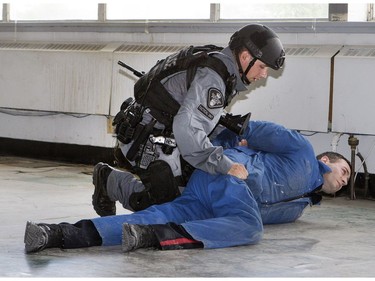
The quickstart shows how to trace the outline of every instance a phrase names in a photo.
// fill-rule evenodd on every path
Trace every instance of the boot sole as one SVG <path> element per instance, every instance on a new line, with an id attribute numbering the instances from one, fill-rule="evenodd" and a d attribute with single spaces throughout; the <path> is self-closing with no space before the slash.
<path id="1" fill-rule="evenodd" d="M 29 221 L 28 221 L 26 225 L 24 240 L 26 253 L 38 252 L 39 251 L 43 250 L 46 243 L 45 233 L 44 232 L 40 227 L 33 223 Z"/>
<path id="2" fill-rule="evenodd" d="M 122 251 L 124 252 L 128 252 L 133 251 L 136 243 L 136 241 L 131 228 L 131 225 L 125 223 L 122 227 Z"/>
<path id="3" fill-rule="evenodd" d="M 107 216 L 115 215 L 116 213 L 116 211 L 112 212 L 111 211 L 103 210 L 97 207 L 99 202 L 99 198 L 100 188 L 98 187 L 100 179 L 99 173 L 100 171 L 99 170 L 104 166 L 106 166 L 106 164 L 102 162 L 100 162 L 94 167 L 93 176 L 93 184 L 95 188 L 94 190 L 94 194 L 92 196 L 92 204 L 94 209 L 98 215 L 102 217 Z"/>

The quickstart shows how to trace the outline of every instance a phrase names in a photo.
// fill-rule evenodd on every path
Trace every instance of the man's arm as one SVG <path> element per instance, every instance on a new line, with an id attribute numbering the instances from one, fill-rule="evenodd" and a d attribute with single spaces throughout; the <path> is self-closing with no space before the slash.
<path id="1" fill-rule="evenodd" d="M 203 170 L 212 174 L 220 173 L 226 175 L 234 163 L 228 157 L 223 154 L 223 148 L 220 146 L 214 146 L 209 139 L 208 135 L 214 128 L 218 122 L 223 110 L 223 106 L 220 106 L 220 95 L 224 98 L 225 85 L 220 76 L 211 69 L 204 68 L 197 70 L 196 76 L 192 82 L 186 97 L 174 119 L 173 125 L 173 129 L 177 143 L 183 158 L 196 168 Z M 218 105 L 213 105 L 209 103 L 210 94 L 217 95 L 218 101 Z"/>
<path id="2" fill-rule="evenodd" d="M 249 147 L 259 150 L 276 153 L 285 153 L 299 150 L 302 147 L 308 144 L 308 141 L 300 134 L 296 131 L 288 129 L 281 125 L 270 122 L 264 121 L 249 121 L 249 128 L 245 132 L 243 138 L 247 140 Z"/>
<path id="3" fill-rule="evenodd" d="M 241 137 L 228 130 L 225 130 L 219 134 L 213 142 L 213 144 L 222 146 L 225 148 L 232 148 L 239 145 L 246 145 L 243 140 L 247 140 L 247 145 L 253 149 L 277 153 L 289 152 L 298 150 L 309 142 L 301 135 L 298 132 L 288 129 L 281 125 L 265 121 L 250 121 L 247 129 Z"/>

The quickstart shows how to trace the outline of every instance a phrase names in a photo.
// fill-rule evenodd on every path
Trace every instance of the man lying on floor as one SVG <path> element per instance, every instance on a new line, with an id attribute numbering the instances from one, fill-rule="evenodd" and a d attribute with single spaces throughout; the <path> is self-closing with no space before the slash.
<path id="1" fill-rule="evenodd" d="M 27 222 L 24 240 L 26 253 L 38 252 L 46 248 L 58 247 L 63 249 L 98 246 L 122 245 L 124 253 L 141 248 L 153 247 L 163 249 L 218 248 L 254 244 L 260 241 L 262 237 L 264 224 L 269 224 L 293 222 L 300 217 L 307 206 L 319 203 L 322 197 L 317 193 L 321 191 L 330 194 L 335 193 L 347 184 L 351 171 L 350 163 L 340 153 L 328 152 L 315 156 L 312 146 L 305 137 L 296 132 L 273 123 L 261 121 L 250 121 L 242 140 L 229 131 L 224 131 L 216 138 L 216 144 L 224 146 L 226 155 L 235 162 L 244 164 L 249 174 L 245 181 L 231 175 L 214 175 L 198 170 L 194 172 L 181 196 L 170 202 L 159 205 L 154 205 L 144 210 L 130 214 L 110 216 L 78 221 L 74 224 L 65 223 L 51 224 Z"/>

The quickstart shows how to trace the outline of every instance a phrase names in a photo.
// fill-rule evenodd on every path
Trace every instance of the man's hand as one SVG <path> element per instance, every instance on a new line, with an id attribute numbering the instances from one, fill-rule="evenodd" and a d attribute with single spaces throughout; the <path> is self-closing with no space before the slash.
<path id="1" fill-rule="evenodd" d="M 240 146 L 248 146 L 248 143 L 246 139 L 241 139 L 241 141 L 237 144 Z"/>
<path id="2" fill-rule="evenodd" d="M 244 180 L 248 177 L 248 172 L 245 167 L 245 166 L 239 163 L 234 163 L 228 172 L 228 175 L 236 176 L 237 177 Z"/>

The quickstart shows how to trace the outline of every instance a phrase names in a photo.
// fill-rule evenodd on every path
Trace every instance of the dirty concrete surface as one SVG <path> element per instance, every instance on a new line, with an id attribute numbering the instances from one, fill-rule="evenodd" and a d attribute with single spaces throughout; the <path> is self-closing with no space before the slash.
<path id="1" fill-rule="evenodd" d="M 93 166 L 71 164 L 14 157 L 0 157 L 0 187 L 2 195 L 0 199 L 1 206 L 0 217 L 0 277 L 375 277 L 375 201 L 364 199 L 350 200 L 346 197 L 324 198 L 321 206 L 308 207 L 302 217 L 295 223 L 266 226 L 263 240 L 257 245 L 208 250 L 197 249 L 191 250 L 162 251 L 150 249 L 142 249 L 124 254 L 121 250 L 121 246 L 63 250 L 59 249 L 47 249 L 38 253 L 25 255 L 23 239 L 26 221 L 53 223 L 66 222 L 73 223 L 84 218 L 92 218 L 97 216 L 91 205 L 91 197 L 93 192 L 92 177 Z M 119 213 L 130 213 L 118 205 Z"/>

